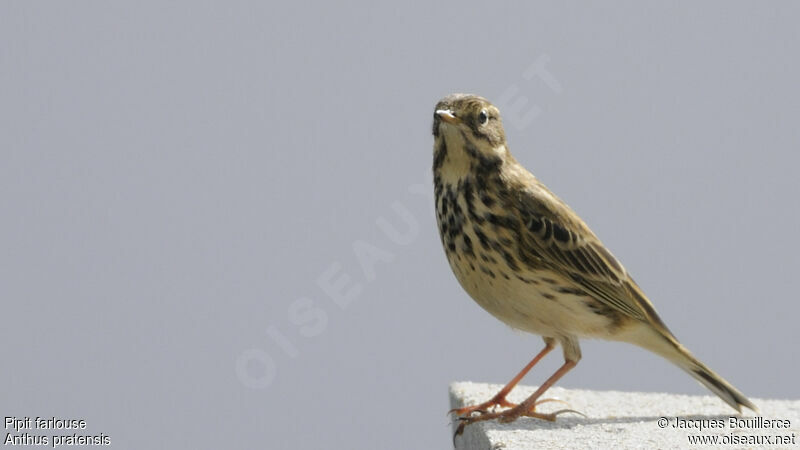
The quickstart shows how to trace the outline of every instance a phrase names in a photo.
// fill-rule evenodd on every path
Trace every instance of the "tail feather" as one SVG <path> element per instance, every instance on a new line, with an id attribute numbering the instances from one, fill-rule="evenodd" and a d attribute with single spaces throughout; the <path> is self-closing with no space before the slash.
<path id="1" fill-rule="evenodd" d="M 617 337 L 623 340 L 633 343 L 664 357 L 688 373 L 700 383 L 718 396 L 724 401 L 739 412 L 745 407 L 758 413 L 758 408 L 736 388 L 696 358 L 665 329 L 658 329 L 648 326 L 631 328 L 630 333 Z"/>
<path id="2" fill-rule="evenodd" d="M 757 407 L 736 388 L 697 359 L 686 349 L 680 346 L 683 356 L 679 362 L 672 358 L 672 361 L 696 379 L 701 384 L 716 394 L 724 401 L 739 412 L 745 407 L 757 412 Z"/>

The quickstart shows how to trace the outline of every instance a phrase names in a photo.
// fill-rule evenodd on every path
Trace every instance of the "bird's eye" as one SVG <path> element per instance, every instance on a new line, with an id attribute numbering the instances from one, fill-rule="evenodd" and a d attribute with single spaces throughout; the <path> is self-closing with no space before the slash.
<path id="1" fill-rule="evenodd" d="M 486 111 L 487 110 L 482 110 L 479 115 L 479 118 L 478 116 L 481 125 L 483 125 L 487 123 L 488 119 L 488 115 Z"/>

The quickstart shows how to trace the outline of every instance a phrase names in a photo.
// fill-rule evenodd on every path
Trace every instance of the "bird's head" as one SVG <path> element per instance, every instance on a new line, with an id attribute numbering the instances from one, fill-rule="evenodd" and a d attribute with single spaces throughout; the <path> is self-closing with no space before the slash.
<path id="1" fill-rule="evenodd" d="M 433 133 L 436 139 L 443 138 L 449 141 L 453 138 L 470 142 L 480 151 L 491 154 L 505 147 L 505 134 L 498 108 L 482 97 L 469 94 L 452 94 L 445 97 L 438 102 L 434 112 Z"/>

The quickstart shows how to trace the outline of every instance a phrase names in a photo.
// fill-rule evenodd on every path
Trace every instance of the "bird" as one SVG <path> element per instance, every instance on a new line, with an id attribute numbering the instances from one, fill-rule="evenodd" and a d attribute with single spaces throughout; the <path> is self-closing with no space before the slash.
<path id="1" fill-rule="evenodd" d="M 509 423 L 523 416 L 554 421 L 557 415 L 571 410 L 543 413 L 535 410 L 543 394 L 581 360 L 580 338 L 594 338 L 631 343 L 663 357 L 682 369 L 740 413 L 743 407 L 758 411 L 755 405 L 736 388 L 696 358 L 669 330 L 648 298 L 619 261 L 571 208 L 517 161 L 510 153 L 499 109 L 483 97 L 470 94 L 450 94 L 436 104 L 433 117 L 433 181 L 436 218 L 441 240 L 449 264 L 460 285 L 484 309 L 512 328 L 542 336 L 545 346 L 523 369 L 492 398 L 480 404 L 452 410 L 459 422 L 455 437 L 469 424 L 493 419 Z M 509 402 L 505 397 L 531 369 L 557 345 L 562 348 L 565 363 L 532 394 L 519 404 Z"/>

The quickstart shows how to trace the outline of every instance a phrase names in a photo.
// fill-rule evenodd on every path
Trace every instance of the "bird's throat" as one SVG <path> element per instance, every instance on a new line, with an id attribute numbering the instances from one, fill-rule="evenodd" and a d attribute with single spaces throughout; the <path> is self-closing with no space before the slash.
<path id="1" fill-rule="evenodd" d="M 492 148 L 487 141 L 472 139 L 464 132 L 450 129 L 442 133 L 436 138 L 434 148 L 434 170 L 444 182 L 456 184 L 459 180 L 483 168 L 493 167 L 498 168 L 510 156 L 505 145 L 500 145 Z"/>

